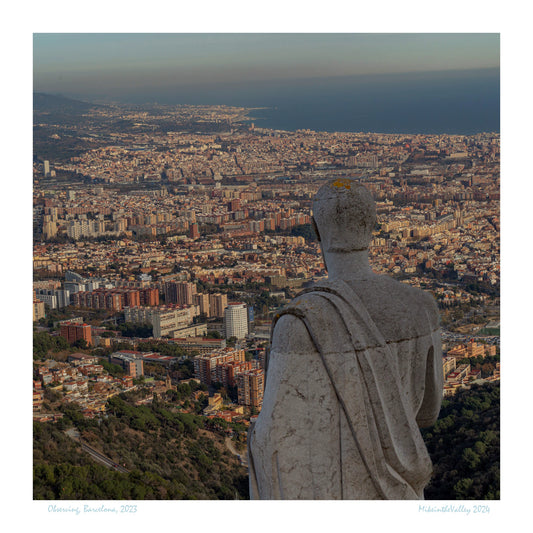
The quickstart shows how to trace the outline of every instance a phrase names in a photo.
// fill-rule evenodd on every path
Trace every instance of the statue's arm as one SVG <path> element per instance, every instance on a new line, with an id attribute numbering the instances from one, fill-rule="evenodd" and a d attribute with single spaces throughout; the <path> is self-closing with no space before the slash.
<path id="1" fill-rule="evenodd" d="M 426 363 L 425 384 L 423 401 L 416 418 L 419 427 L 428 427 L 434 424 L 438 417 L 442 401 L 443 393 L 442 343 L 439 328 L 432 333 L 432 344 L 428 351 L 426 359 Z"/>

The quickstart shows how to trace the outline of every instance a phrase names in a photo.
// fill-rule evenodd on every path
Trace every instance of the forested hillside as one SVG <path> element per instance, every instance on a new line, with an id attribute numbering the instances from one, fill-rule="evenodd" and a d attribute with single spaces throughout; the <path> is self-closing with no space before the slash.
<path id="1" fill-rule="evenodd" d="M 171 404 L 159 400 L 150 405 L 136 406 L 126 395 L 109 400 L 110 416 L 100 421 L 84 419 L 76 406 L 65 407 L 65 418 L 56 424 L 34 422 L 34 499 L 248 499 L 247 471 L 223 443 L 231 426 L 225 422 L 176 411 Z M 458 393 L 453 397 L 444 400 L 439 419 L 433 427 L 422 430 L 434 467 L 434 474 L 424 494 L 427 500 L 486 499 L 499 499 L 500 443 L 499 383 L 486 383 Z M 66 428 L 77 426 L 83 440 L 129 470 L 128 474 L 117 472 L 97 463 L 73 440 L 64 433 Z"/>
<path id="2" fill-rule="evenodd" d="M 228 426 L 225 422 L 173 411 L 169 405 L 161 401 L 148 406 L 136 406 L 125 398 L 114 397 L 110 401 L 111 415 L 100 422 L 85 420 L 75 407 L 66 408 L 66 417 L 57 424 L 34 422 L 34 499 L 140 499 L 248 499 L 247 471 L 227 449 L 224 442 Z M 74 423 L 80 432 L 82 439 L 96 449 L 127 469 L 129 473 L 120 473 L 97 463 L 73 440 L 63 432 Z"/>
<path id="3" fill-rule="evenodd" d="M 445 399 L 438 420 L 434 426 L 423 430 L 423 435 L 434 466 L 434 476 L 425 491 L 425 498 L 434 500 L 477 499 L 500 499 L 500 383 L 496 382 L 473 386 L 470 390 L 459 391 L 455 396 Z"/>

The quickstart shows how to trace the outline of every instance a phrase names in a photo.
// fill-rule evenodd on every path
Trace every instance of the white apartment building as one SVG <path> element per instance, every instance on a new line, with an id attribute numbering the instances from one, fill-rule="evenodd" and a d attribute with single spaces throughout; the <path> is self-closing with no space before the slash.
<path id="1" fill-rule="evenodd" d="M 233 336 L 239 339 L 243 339 L 248 333 L 248 323 L 247 308 L 244 303 L 229 303 L 224 312 L 224 319 L 226 338 L 227 339 Z"/>
<path id="2" fill-rule="evenodd" d="M 41 289 L 36 289 L 36 294 L 38 299 L 46 303 L 50 309 L 62 308 L 70 305 L 70 292 L 67 290 L 45 289 L 39 288 Z"/>
<path id="3" fill-rule="evenodd" d="M 174 331 L 181 330 L 185 327 L 191 324 L 196 313 L 196 307 L 191 306 L 180 308 L 171 308 L 161 307 L 157 308 L 151 307 L 128 307 L 124 308 L 125 321 L 133 323 L 146 323 L 153 326 L 153 338 L 161 338 L 168 335 L 172 336 Z"/>
<path id="4" fill-rule="evenodd" d="M 105 222 L 101 220 L 96 220 L 94 221 L 82 219 L 83 220 L 75 220 L 68 222 L 66 229 L 69 237 L 77 240 L 81 237 L 92 237 L 102 235 L 106 233 L 105 228 Z"/>

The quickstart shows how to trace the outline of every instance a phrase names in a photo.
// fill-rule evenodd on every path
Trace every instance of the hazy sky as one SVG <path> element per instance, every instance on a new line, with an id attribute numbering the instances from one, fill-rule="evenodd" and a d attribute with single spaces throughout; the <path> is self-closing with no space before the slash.
<path id="1" fill-rule="evenodd" d="M 253 81 L 368 74 L 491 68 L 499 67 L 499 34 L 350 34 L 344 33 L 322 34 L 206 34 L 52 34 L 36 33 L 33 40 L 34 76 L 34 90 L 67 94 L 103 94 L 116 95 L 133 84 L 148 91 L 152 88 L 196 86 Z"/>

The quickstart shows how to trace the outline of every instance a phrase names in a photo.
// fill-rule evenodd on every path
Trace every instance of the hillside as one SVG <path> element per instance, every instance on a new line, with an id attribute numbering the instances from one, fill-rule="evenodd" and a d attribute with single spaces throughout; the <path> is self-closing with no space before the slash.
<path id="1" fill-rule="evenodd" d="M 33 107 L 34 113 L 38 115 L 55 113 L 79 115 L 85 113 L 89 110 L 101 106 L 69 98 L 59 95 L 54 95 L 43 93 L 33 93 Z"/>
<path id="2" fill-rule="evenodd" d="M 89 131 L 98 132 L 105 121 L 99 116 L 90 116 L 89 110 L 106 107 L 60 96 L 41 93 L 33 93 L 33 150 L 34 162 L 41 162 L 46 159 L 55 162 L 66 161 L 87 151 L 106 144 L 104 140 L 88 135 Z"/>
<path id="3" fill-rule="evenodd" d="M 433 427 L 425 429 L 422 433 L 434 465 L 434 474 L 425 492 L 425 498 L 431 500 L 469 500 L 500 499 L 500 386 L 498 382 L 472 386 L 471 390 L 460 391 L 455 396 L 444 400 L 438 421 Z"/>
<path id="4" fill-rule="evenodd" d="M 178 411 L 173 404 L 159 400 L 150 405 L 136 406 L 126 394 L 109 400 L 109 416 L 100 421 L 84 419 L 75 406 L 64 407 L 65 417 L 56 424 L 34 422 L 34 499 L 248 499 L 247 471 L 223 443 L 231 424 Z M 458 393 L 444 402 L 437 423 L 422 432 L 434 466 L 434 474 L 425 491 L 425 500 L 448 500 L 499 499 L 500 446 L 499 383 L 486 383 Z M 73 440 L 65 434 L 65 429 L 75 426 L 84 441 L 127 469 L 129 473 L 119 473 L 97 463 Z"/>
<path id="5" fill-rule="evenodd" d="M 169 404 L 158 402 L 148 406 L 136 406 L 124 397 L 115 397 L 110 400 L 111 415 L 99 422 L 87 420 L 72 406 L 65 409 L 66 417 L 56 424 L 34 422 L 34 499 L 131 499 L 248 499 L 247 471 L 225 447 L 225 424 L 190 414 L 175 412 Z M 129 473 L 120 473 L 97 463 L 63 432 L 74 424 L 84 441 L 127 469 Z"/>

